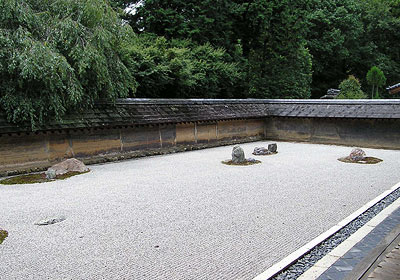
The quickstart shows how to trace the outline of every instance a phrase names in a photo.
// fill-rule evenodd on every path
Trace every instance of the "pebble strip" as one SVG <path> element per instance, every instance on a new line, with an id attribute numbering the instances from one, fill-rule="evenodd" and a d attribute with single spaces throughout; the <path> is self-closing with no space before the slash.
<path id="1" fill-rule="evenodd" d="M 340 230 L 329 238 L 314 248 L 308 253 L 296 261 L 295 263 L 279 274 L 271 279 L 276 280 L 280 280 L 297 279 L 302 274 L 335 248 L 369 221 L 384 209 L 400 197 L 400 187 L 397 189 L 363 213 L 354 220 Z"/>

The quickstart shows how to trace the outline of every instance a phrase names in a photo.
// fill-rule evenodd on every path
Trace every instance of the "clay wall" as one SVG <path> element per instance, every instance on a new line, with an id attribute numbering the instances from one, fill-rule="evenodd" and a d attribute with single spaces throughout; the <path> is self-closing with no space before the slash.
<path id="1" fill-rule="evenodd" d="M 174 152 L 259 140 L 264 138 L 264 120 L 259 118 L 254 120 L 238 120 L 207 122 L 194 122 L 174 124 L 146 125 L 99 129 L 86 129 L 51 131 L 45 131 L 34 133 L 22 133 L 0 134 L 0 175 L 7 175 L 42 170 L 54 163 L 70 157 L 75 157 L 87 163 L 96 163 L 149 155 Z"/>
<path id="2" fill-rule="evenodd" d="M 357 119 L 315 118 L 283 118 L 275 117 L 266 119 L 265 126 L 267 139 L 276 140 L 305 142 L 363 147 L 389 149 L 400 149 L 400 119 Z"/>

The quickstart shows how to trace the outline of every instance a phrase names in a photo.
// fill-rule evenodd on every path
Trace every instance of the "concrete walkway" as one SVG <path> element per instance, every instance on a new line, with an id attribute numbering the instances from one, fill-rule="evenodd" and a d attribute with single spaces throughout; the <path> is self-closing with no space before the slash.
<path id="1" fill-rule="evenodd" d="M 336 159 L 348 155 L 352 148 L 337 146 L 290 143 L 278 143 L 278 155 L 254 157 L 261 160 L 261 164 L 243 167 L 222 165 L 221 161 L 230 158 L 231 147 L 221 147 L 198 151 L 153 157 L 95 166 L 91 166 L 92 172 L 62 181 L 34 185 L 0 186 L 0 227 L 9 231 L 9 236 L 0 247 L 0 279 L 229 279 L 251 279 L 275 263 L 331 227 L 400 180 L 400 151 L 365 149 L 367 155 L 382 158 L 383 162 L 376 165 L 343 164 Z M 35 221 L 54 216 L 66 216 L 66 220 L 57 224 L 46 226 L 35 226 Z M 268 142 L 242 144 L 248 158 L 255 146 L 266 146 Z"/>

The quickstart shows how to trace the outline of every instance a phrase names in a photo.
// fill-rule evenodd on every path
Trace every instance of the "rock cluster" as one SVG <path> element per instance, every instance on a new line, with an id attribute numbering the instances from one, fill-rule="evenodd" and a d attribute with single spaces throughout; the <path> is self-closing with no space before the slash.
<path id="1" fill-rule="evenodd" d="M 244 150 L 238 145 L 237 145 L 233 147 L 232 152 L 232 158 L 233 159 L 229 160 L 222 161 L 223 164 L 232 165 L 250 165 L 259 163 L 261 162 L 257 160 L 252 158 L 247 158 L 246 160 Z"/>
<path id="2" fill-rule="evenodd" d="M 48 169 L 45 173 L 47 179 L 54 179 L 59 175 L 63 175 L 69 172 L 77 172 L 81 173 L 89 171 L 89 170 L 84 163 L 74 158 L 71 158 L 59 163 L 54 165 Z"/>
<path id="3" fill-rule="evenodd" d="M 277 153 L 277 144 L 275 143 L 273 143 L 268 145 L 268 148 L 262 147 L 255 147 L 253 153 L 253 155 L 269 155 Z"/>
<path id="4" fill-rule="evenodd" d="M 352 150 L 349 156 L 337 159 L 340 161 L 348 163 L 368 164 L 375 164 L 383 161 L 383 160 L 378 158 L 369 156 L 367 158 L 365 151 L 359 148 L 356 148 Z"/>

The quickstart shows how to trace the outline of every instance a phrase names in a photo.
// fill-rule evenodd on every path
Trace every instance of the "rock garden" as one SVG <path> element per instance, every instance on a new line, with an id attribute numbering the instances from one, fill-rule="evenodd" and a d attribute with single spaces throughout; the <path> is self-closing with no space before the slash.
<path id="1" fill-rule="evenodd" d="M 368 164 L 375 164 L 381 162 L 382 162 L 382 160 L 378 158 L 372 157 L 367 157 L 365 151 L 359 148 L 356 148 L 352 150 L 349 156 L 340 158 L 338 160 L 342 162 L 349 163 Z"/>

